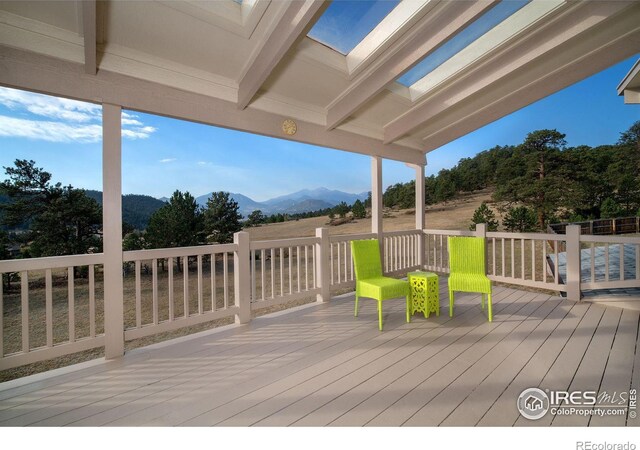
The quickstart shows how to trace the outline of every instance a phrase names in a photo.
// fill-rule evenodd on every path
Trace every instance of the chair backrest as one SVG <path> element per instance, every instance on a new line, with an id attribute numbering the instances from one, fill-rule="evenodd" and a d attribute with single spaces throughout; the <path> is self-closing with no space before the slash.
<path id="1" fill-rule="evenodd" d="M 448 236 L 449 266 L 451 273 L 468 273 L 485 275 L 485 242 L 484 238 L 478 237 L 466 237 Z"/>
<path id="2" fill-rule="evenodd" d="M 381 264 L 381 260 L 379 243 L 377 239 L 370 239 L 366 240 L 355 240 L 350 242 L 356 277 L 356 280 L 361 280 L 379 277 L 383 275 Z"/>

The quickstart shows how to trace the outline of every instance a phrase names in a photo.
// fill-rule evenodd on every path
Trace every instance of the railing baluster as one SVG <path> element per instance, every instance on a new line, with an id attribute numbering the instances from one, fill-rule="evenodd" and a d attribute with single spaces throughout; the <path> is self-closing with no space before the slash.
<path id="1" fill-rule="evenodd" d="M 89 317 L 90 337 L 95 337 L 96 330 L 95 301 L 95 266 L 92 264 L 88 266 L 89 274 Z"/>
<path id="2" fill-rule="evenodd" d="M 349 254 L 350 268 L 351 272 L 350 281 L 354 281 L 354 268 L 353 257 L 351 249 L 351 247 L 349 244 L 348 249 Z"/>
<path id="3" fill-rule="evenodd" d="M 309 286 L 308 267 L 308 245 L 304 245 L 304 254 L 305 274 L 305 290 L 309 290 Z"/>
<path id="4" fill-rule="evenodd" d="M 609 282 L 609 243 L 606 243 L 605 246 L 605 281 Z"/>
<path id="5" fill-rule="evenodd" d="M 300 246 L 296 246 L 296 264 L 297 284 L 297 292 L 301 292 L 300 279 Z"/>
<path id="6" fill-rule="evenodd" d="M 135 304 L 136 324 L 136 328 L 141 328 L 142 324 L 141 317 L 142 317 L 141 312 L 142 308 L 141 303 L 141 261 L 137 260 L 135 263 Z M 95 316 L 91 323 L 93 326 L 93 332 L 95 333 Z M 92 271 L 90 271 L 90 285 L 91 283 L 91 279 L 93 276 Z M 94 315 L 95 313 L 95 303 L 94 305 Z M 95 335 L 95 334 L 92 334 L 92 338 Z"/>
<path id="7" fill-rule="evenodd" d="M 559 283 L 559 266 L 558 251 L 559 241 L 555 239 L 554 244 L 555 260 L 554 281 L 557 286 Z"/>
<path id="8" fill-rule="evenodd" d="M 548 241 L 544 240 L 542 243 L 543 254 L 542 258 L 542 262 L 543 282 L 546 283 L 547 281 L 547 261 L 546 257 Z"/>
<path id="9" fill-rule="evenodd" d="M 212 252 L 211 257 L 210 264 L 211 286 L 211 299 L 212 303 L 211 310 L 212 312 L 217 310 L 217 304 L 216 271 L 216 254 Z"/>
<path id="10" fill-rule="evenodd" d="M 536 272 L 535 255 L 535 245 L 536 241 L 532 238 L 531 243 L 532 252 L 531 259 L 532 277 L 532 281 L 536 282 L 536 278 L 535 274 Z"/>
<path id="11" fill-rule="evenodd" d="M 526 271 L 525 266 L 525 241 L 526 240 L 522 239 L 520 240 L 521 244 L 521 276 L 522 280 L 524 280 Z"/>
<path id="12" fill-rule="evenodd" d="M 197 278 L 198 300 L 198 311 L 201 316 L 204 313 L 203 296 L 202 263 L 202 255 L 197 255 Z"/>
<path id="13" fill-rule="evenodd" d="M 511 276 L 512 278 L 516 278 L 515 273 L 515 239 L 511 237 Z"/>
<path id="14" fill-rule="evenodd" d="M 312 252 L 312 278 L 313 282 L 312 285 L 315 290 L 317 288 L 316 281 L 316 266 L 317 262 L 316 257 L 316 247 L 317 246 L 313 245 L 311 246 Z"/>
<path id="15" fill-rule="evenodd" d="M 288 262 L 289 282 L 289 294 L 293 294 L 293 290 L 292 269 L 292 246 L 287 249 L 289 250 L 288 255 Z"/>
<path id="16" fill-rule="evenodd" d="M 505 246 L 505 239 L 501 237 L 501 246 L 502 250 L 501 259 L 502 267 L 502 271 L 501 275 L 506 278 L 506 265 Z"/>
<path id="17" fill-rule="evenodd" d="M 492 271 L 494 276 L 496 275 L 496 237 L 492 238 Z"/>
<path id="18" fill-rule="evenodd" d="M 184 315 L 183 313 L 184 318 L 188 318 L 190 314 L 189 289 L 189 276 L 188 257 L 186 254 L 183 258 L 183 289 Z"/>
<path id="19" fill-rule="evenodd" d="M 595 276 L 595 244 L 593 241 L 590 245 L 590 254 L 591 262 L 590 260 L 591 266 L 591 282 L 595 282 L 596 281 Z"/>
<path id="20" fill-rule="evenodd" d="M 341 247 L 339 241 L 337 244 L 337 282 L 339 285 L 342 281 L 341 274 Z"/>
<path id="21" fill-rule="evenodd" d="M 223 291 L 224 309 L 227 309 L 229 305 L 228 280 L 228 253 L 225 251 L 223 254 Z"/>
<path id="22" fill-rule="evenodd" d="M 271 248 L 270 252 L 271 258 L 270 256 L 271 265 L 270 263 L 271 269 L 271 298 L 275 298 L 275 248 Z"/>
<path id="23" fill-rule="evenodd" d="M 331 285 L 334 285 L 334 257 L 333 250 L 334 244 L 332 243 L 331 242 L 329 246 L 330 248 L 330 265 L 331 281 Z"/>
<path id="24" fill-rule="evenodd" d="M 389 272 L 389 266 L 390 268 L 389 261 L 389 238 L 385 237 L 383 237 L 384 244 L 385 248 L 384 253 L 385 258 L 384 270 L 385 272 Z"/>
<path id="25" fill-rule="evenodd" d="M 53 339 L 53 306 L 52 283 L 52 269 L 46 269 L 45 274 L 45 296 L 46 298 L 45 303 L 46 333 L 46 347 L 53 347 L 54 344 Z"/>
<path id="26" fill-rule="evenodd" d="M 280 288 L 281 296 L 284 296 L 284 248 L 280 246 L 280 281 L 281 285 Z"/>
<path id="27" fill-rule="evenodd" d="M 173 321 L 175 317 L 174 290 L 174 279 L 173 274 L 174 261 L 173 257 L 167 257 L 168 275 L 168 307 L 169 321 Z"/>
<path id="28" fill-rule="evenodd" d="M 344 281 L 347 282 L 348 280 L 348 260 L 347 241 L 343 242 L 344 256 Z"/>
<path id="29" fill-rule="evenodd" d="M 619 246 L 620 258 L 620 270 L 619 268 L 620 274 L 619 279 L 620 281 L 624 281 L 625 277 L 624 272 L 625 261 L 624 260 L 624 245 L 622 242 Z"/>
<path id="30" fill-rule="evenodd" d="M 157 259 L 153 259 L 152 262 L 152 304 L 153 324 L 158 325 L 158 287 L 157 264 Z"/>
<path id="31" fill-rule="evenodd" d="M 434 270 L 438 270 L 437 261 L 437 236 L 435 235 L 432 237 L 434 238 L 433 247 L 433 264 Z"/>
<path id="32" fill-rule="evenodd" d="M 21 274 L 21 309 L 22 331 L 22 353 L 29 353 L 29 301 L 28 272 L 24 270 Z"/>
<path id="33" fill-rule="evenodd" d="M 69 317 L 68 324 L 68 339 L 70 343 L 75 342 L 75 301 L 74 278 L 74 267 L 68 267 L 68 313 Z"/>
<path id="34" fill-rule="evenodd" d="M 255 251 L 251 250 L 250 253 L 250 259 L 251 265 L 250 263 L 251 289 L 251 302 L 254 302 L 256 298 L 256 270 Z"/>
<path id="35" fill-rule="evenodd" d="M 261 298 L 263 301 L 266 300 L 265 273 L 265 260 L 266 254 L 265 249 L 262 249 L 261 252 L 260 267 L 261 265 Z"/>

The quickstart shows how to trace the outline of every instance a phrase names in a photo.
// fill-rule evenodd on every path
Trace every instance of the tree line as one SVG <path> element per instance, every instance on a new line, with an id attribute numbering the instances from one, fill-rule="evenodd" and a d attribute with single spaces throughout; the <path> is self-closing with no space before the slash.
<path id="1" fill-rule="evenodd" d="M 550 223 L 637 215 L 640 211 L 640 120 L 621 133 L 615 144 L 593 147 L 587 146 L 567 147 L 566 135 L 556 130 L 539 130 L 529 133 L 521 144 L 513 146 L 498 146 L 479 153 L 472 158 L 462 158 L 456 166 L 425 178 L 426 205 L 452 200 L 460 193 L 489 188 L 494 190 L 493 199 L 506 214 L 503 223 L 504 228 L 520 231 L 543 230 Z M 384 206 L 413 207 L 415 200 L 415 182 L 411 181 L 390 186 L 383 195 Z M 495 220 L 495 214 L 484 204 L 474 215 L 472 226 L 479 221 Z"/>

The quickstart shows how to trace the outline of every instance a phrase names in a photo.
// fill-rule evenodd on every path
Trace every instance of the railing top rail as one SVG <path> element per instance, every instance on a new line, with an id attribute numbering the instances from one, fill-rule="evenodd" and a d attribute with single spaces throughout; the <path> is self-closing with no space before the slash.
<path id="1" fill-rule="evenodd" d="M 355 240 L 368 239 L 377 238 L 377 233 L 363 233 L 361 234 L 339 235 L 330 236 L 330 242 L 342 242 Z"/>
<path id="2" fill-rule="evenodd" d="M 123 261 L 126 262 L 146 260 L 157 259 L 172 257 L 179 257 L 203 255 L 208 255 L 216 253 L 234 252 L 237 248 L 237 244 L 217 244 L 213 245 L 209 245 L 185 247 L 156 249 L 128 251 L 123 252 Z"/>
<path id="3" fill-rule="evenodd" d="M 423 231 L 415 229 L 410 229 L 412 230 L 405 230 L 387 231 L 383 232 L 383 236 L 395 236 L 412 235 L 416 235 L 421 233 Z"/>
<path id="4" fill-rule="evenodd" d="M 625 243 L 632 244 L 640 244 L 640 237 L 625 237 L 618 235 L 580 235 L 580 242 L 606 243 L 623 244 Z"/>
<path id="5" fill-rule="evenodd" d="M 438 235 L 462 236 L 475 236 L 475 232 L 468 230 L 453 230 L 431 229 L 425 229 L 421 231 L 425 234 Z"/>
<path id="6" fill-rule="evenodd" d="M 561 234 L 561 235 L 549 233 L 526 233 L 504 232 L 487 232 L 485 236 L 492 238 L 511 238 L 515 239 L 536 240 L 551 240 L 562 241 L 567 239 L 565 234 Z"/>
<path id="7" fill-rule="evenodd" d="M 250 246 L 250 250 L 257 250 L 273 248 L 288 247 L 293 247 L 303 245 L 311 245 L 316 244 L 320 242 L 320 238 L 316 237 L 305 237 L 301 238 L 282 239 L 276 240 L 251 241 Z"/>
<path id="8" fill-rule="evenodd" d="M 62 268 L 100 264 L 104 263 L 104 256 L 101 252 L 96 254 L 74 255 L 35 258 L 7 260 L 0 261 L 0 273 L 40 270 Z"/>

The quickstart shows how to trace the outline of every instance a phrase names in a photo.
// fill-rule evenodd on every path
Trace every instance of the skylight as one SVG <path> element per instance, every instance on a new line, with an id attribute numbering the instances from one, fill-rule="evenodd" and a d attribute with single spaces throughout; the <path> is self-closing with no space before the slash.
<path id="1" fill-rule="evenodd" d="M 467 47 L 528 4 L 531 0 L 503 0 L 468 26 L 455 36 L 425 58 L 414 67 L 396 80 L 405 86 L 410 87 Z"/>
<path id="2" fill-rule="evenodd" d="M 371 1 L 355 0 L 333 1 L 307 35 L 309 37 L 345 55 L 355 48 L 400 2 L 400 0 L 379 0 Z"/>

